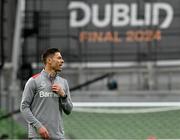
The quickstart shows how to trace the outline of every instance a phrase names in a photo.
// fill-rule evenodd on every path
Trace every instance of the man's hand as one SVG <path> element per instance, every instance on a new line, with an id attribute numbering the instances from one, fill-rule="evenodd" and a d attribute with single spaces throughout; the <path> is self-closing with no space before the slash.
<path id="1" fill-rule="evenodd" d="M 52 87 L 52 91 L 57 93 L 58 94 L 62 97 L 66 96 L 65 95 L 64 91 L 60 85 L 58 84 L 53 84 Z"/>
<path id="2" fill-rule="evenodd" d="M 47 139 L 49 139 L 49 134 L 46 128 L 44 127 L 40 127 L 38 130 L 38 132 L 42 138 Z"/>

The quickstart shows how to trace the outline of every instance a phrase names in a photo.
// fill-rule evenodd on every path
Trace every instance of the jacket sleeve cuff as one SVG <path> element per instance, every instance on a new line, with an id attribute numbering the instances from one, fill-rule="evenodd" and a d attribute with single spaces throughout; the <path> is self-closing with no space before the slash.
<path id="1" fill-rule="evenodd" d="M 67 99 L 67 94 L 66 94 L 62 97 L 60 97 L 64 100 Z"/>
<path id="2" fill-rule="evenodd" d="M 38 130 L 40 128 L 44 126 L 39 122 L 36 122 L 34 125 L 34 127 Z"/>

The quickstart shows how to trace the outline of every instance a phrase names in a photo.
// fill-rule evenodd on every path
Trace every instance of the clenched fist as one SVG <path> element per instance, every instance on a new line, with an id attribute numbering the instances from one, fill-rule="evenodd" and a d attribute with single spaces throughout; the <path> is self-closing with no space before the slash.
<path id="1" fill-rule="evenodd" d="M 52 91 L 57 93 L 58 94 L 62 97 L 66 96 L 65 95 L 64 91 L 60 85 L 58 84 L 53 84 L 52 87 Z"/>

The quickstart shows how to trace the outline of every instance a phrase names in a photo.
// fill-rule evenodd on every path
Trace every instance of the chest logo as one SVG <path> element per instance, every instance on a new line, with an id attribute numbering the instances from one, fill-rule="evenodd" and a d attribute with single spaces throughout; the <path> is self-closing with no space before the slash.
<path id="1" fill-rule="evenodd" d="M 41 88 L 45 88 L 46 86 L 46 82 L 42 81 L 40 85 Z"/>

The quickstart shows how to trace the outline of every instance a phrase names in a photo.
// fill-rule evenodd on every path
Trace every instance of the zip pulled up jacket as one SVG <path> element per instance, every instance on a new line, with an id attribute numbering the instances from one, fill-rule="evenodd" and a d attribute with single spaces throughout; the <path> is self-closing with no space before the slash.
<path id="1" fill-rule="evenodd" d="M 73 106 L 70 95 L 69 87 L 67 81 L 59 76 L 57 76 L 53 79 L 54 80 L 50 79 L 48 72 L 47 74 L 44 70 L 42 72 L 30 78 L 27 82 L 24 89 L 21 102 L 20 109 L 23 116 L 28 123 L 28 137 L 31 138 L 41 138 L 37 131 L 40 127 L 44 126 L 48 131 L 51 139 L 64 139 L 64 135 L 63 120 L 62 116 L 63 112 L 67 115 L 71 113 Z M 66 95 L 67 95 L 66 98 L 63 98 L 59 95 L 55 93 L 51 90 L 51 87 L 53 83 L 59 84 L 63 89 Z"/>

